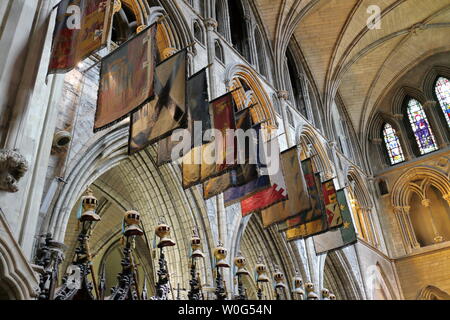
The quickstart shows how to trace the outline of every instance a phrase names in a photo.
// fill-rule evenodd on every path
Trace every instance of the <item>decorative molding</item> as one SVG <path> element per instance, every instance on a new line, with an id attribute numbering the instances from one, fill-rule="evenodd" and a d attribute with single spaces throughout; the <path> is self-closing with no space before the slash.
<path id="1" fill-rule="evenodd" d="M 26 159 L 16 150 L 10 150 L 4 149 L 0 151 L 0 190 L 3 191 L 14 193 L 19 190 L 18 186 L 18 182 L 24 175 L 28 170 L 28 163 Z"/>

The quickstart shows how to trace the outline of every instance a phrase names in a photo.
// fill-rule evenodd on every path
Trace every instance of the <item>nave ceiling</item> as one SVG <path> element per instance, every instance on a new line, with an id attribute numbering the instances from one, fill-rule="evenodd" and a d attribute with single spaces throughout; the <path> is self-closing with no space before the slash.
<path id="1" fill-rule="evenodd" d="M 449 0 L 382 0 L 378 1 L 364 0 L 283 0 L 279 1 L 253 0 L 258 9 L 277 62 L 284 57 L 284 53 L 290 41 L 300 48 L 307 70 L 312 76 L 323 103 L 329 106 L 336 93 L 341 96 L 356 132 L 363 135 L 367 124 L 382 98 L 392 85 L 411 68 L 429 56 L 449 50 L 450 4 Z M 371 30 L 367 26 L 367 22 L 374 12 L 368 12 L 368 8 L 376 3 L 381 9 L 380 28 Z"/>

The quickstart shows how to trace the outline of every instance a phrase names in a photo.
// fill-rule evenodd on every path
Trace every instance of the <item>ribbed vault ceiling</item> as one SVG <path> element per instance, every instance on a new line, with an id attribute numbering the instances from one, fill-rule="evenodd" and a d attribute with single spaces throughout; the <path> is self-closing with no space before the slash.
<path id="1" fill-rule="evenodd" d="M 450 0 L 303 0 L 299 1 L 289 0 L 276 1 L 262 0 L 254 0 L 271 41 L 276 56 L 281 56 L 280 49 L 284 51 L 292 35 L 300 47 L 307 66 L 311 73 L 323 101 L 328 105 L 331 99 L 338 91 L 345 104 L 356 131 L 363 132 L 371 113 L 379 100 L 393 82 L 420 61 L 433 54 L 450 50 L 449 32 L 450 22 Z M 371 13 L 367 12 L 368 7 L 375 4 L 381 8 L 381 28 L 371 30 L 366 26 Z"/>

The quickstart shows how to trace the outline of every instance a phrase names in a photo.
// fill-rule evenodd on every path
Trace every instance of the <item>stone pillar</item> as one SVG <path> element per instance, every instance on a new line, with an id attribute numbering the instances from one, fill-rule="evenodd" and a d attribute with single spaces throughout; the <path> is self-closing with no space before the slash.
<path id="1" fill-rule="evenodd" d="M 437 146 L 440 149 L 444 149 L 450 144 L 442 130 L 442 126 L 438 112 L 441 112 L 437 101 L 428 101 L 424 103 L 423 108 L 428 118 L 429 123 L 431 128 L 431 130 L 435 137 Z"/>
<path id="2" fill-rule="evenodd" d="M 0 118 L 4 119 L 6 126 L 2 127 L 1 147 L 8 150 L 17 150 L 25 158 L 29 165 L 29 170 L 20 181 L 18 185 L 18 192 L 14 194 L 0 193 L 0 205 L 5 213 L 14 235 L 28 259 L 32 259 L 32 251 L 39 219 L 39 207 L 42 199 L 45 177 L 47 171 L 57 115 L 57 105 L 62 89 L 64 75 L 47 75 L 54 24 L 56 13 L 52 7 L 59 2 L 55 0 L 39 2 L 33 1 L 11 1 L 11 9 L 5 18 L 1 41 L 2 45 L 0 49 Z"/>
<path id="3" fill-rule="evenodd" d="M 309 81 L 307 77 L 304 73 L 299 73 L 299 78 L 301 86 L 303 98 L 303 100 L 305 104 L 307 116 L 307 119 L 317 127 L 319 126 L 315 123 L 314 114 L 312 108 L 312 106 L 309 94 Z"/>
<path id="4" fill-rule="evenodd" d="M 379 241 L 374 225 L 372 217 L 372 209 L 374 209 L 369 207 L 367 208 L 362 209 L 362 211 L 365 217 L 366 222 L 367 221 L 369 233 L 370 234 L 371 242 L 376 248 L 379 248 Z"/>
<path id="5" fill-rule="evenodd" d="M 250 61 L 247 61 L 256 68 L 258 59 L 257 58 L 257 53 L 254 34 L 254 25 L 252 21 L 252 19 L 250 15 L 245 15 L 244 19 L 246 24 L 248 38 L 249 48 L 249 57 Z"/>
<path id="6" fill-rule="evenodd" d="M 216 90 L 215 73 L 214 74 L 215 66 L 215 31 L 218 25 L 216 20 L 211 18 L 207 18 L 204 22 L 207 31 L 206 36 L 208 56 L 208 63 L 210 66 L 208 69 L 209 74 L 210 88 L 210 99 L 214 98 L 217 94 Z"/>
<path id="7" fill-rule="evenodd" d="M 411 207 L 407 206 L 403 207 L 402 206 L 394 207 L 394 214 L 397 220 L 402 236 L 403 241 L 407 252 L 410 253 L 412 249 L 420 248 L 420 244 L 418 242 L 411 222 L 409 212 Z"/>
<path id="8" fill-rule="evenodd" d="M 207 43 L 208 57 L 209 69 L 208 67 L 209 75 L 210 99 L 216 98 L 218 94 L 216 89 L 217 87 L 216 85 L 217 81 L 215 73 L 215 31 L 218 25 L 216 19 L 209 18 L 204 21 L 207 31 Z M 227 226 L 226 211 L 224 203 L 224 199 L 223 194 L 219 194 L 221 195 L 216 196 L 217 224 L 219 241 L 223 243 L 226 248 L 229 244 L 227 233 Z M 223 271 L 223 278 L 227 280 L 227 285 L 228 293 L 233 293 L 233 278 L 228 269 L 224 268 Z"/>
<path id="9" fill-rule="evenodd" d="M 415 157 L 414 154 L 412 147 L 407 134 L 407 130 L 411 130 L 410 128 L 406 128 L 403 121 L 404 115 L 402 114 L 395 114 L 394 117 L 397 121 L 400 130 L 396 130 L 397 135 L 401 144 L 405 159 L 405 161 L 409 161 L 413 159 Z"/>
<path id="10" fill-rule="evenodd" d="M 281 110 L 284 129 L 285 130 L 286 140 L 288 147 L 292 147 L 296 143 L 292 137 L 291 131 L 290 130 L 290 126 L 287 114 L 287 110 L 288 106 L 287 102 L 289 95 L 288 91 L 281 90 L 277 92 L 280 102 L 280 106 Z"/>
<path id="11" fill-rule="evenodd" d="M 435 236 L 434 239 L 433 239 L 435 243 L 439 243 L 443 241 L 443 237 L 438 233 L 433 216 L 432 210 L 431 207 L 431 201 L 428 199 L 423 199 L 421 203 L 428 210 L 431 224 Z"/>
<path id="12" fill-rule="evenodd" d="M 379 164 L 380 168 L 387 168 L 388 166 L 384 156 L 383 155 L 387 152 L 384 152 L 383 147 L 383 139 L 379 138 L 372 138 L 374 139 L 370 139 L 371 144 L 372 144 L 376 147 L 377 151 L 375 157 L 375 162 Z"/>
<path id="13" fill-rule="evenodd" d="M 403 212 L 405 221 L 410 239 L 411 247 L 414 248 L 420 248 L 420 245 L 417 240 L 413 226 L 411 221 L 410 214 L 410 206 L 407 206 L 403 207 Z"/>

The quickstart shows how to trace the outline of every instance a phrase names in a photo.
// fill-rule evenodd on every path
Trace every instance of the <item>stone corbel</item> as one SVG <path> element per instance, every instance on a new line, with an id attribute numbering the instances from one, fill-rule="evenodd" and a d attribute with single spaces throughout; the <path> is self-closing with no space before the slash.
<path id="1" fill-rule="evenodd" d="M 24 175 L 28 169 L 28 163 L 26 159 L 16 150 L 10 150 L 4 149 L 0 151 L 0 190 L 3 191 L 14 193 L 18 191 L 18 182 Z"/>
<path id="2" fill-rule="evenodd" d="M 277 92 L 277 94 L 278 98 L 284 100 L 288 100 L 289 98 L 289 92 L 284 90 L 281 90 Z"/>
<path id="3" fill-rule="evenodd" d="M 204 20 L 204 23 L 208 31 L 212 31 L 216 30 L 218 26 L 218 22 L 214 19 L 210 18 Z"/>

